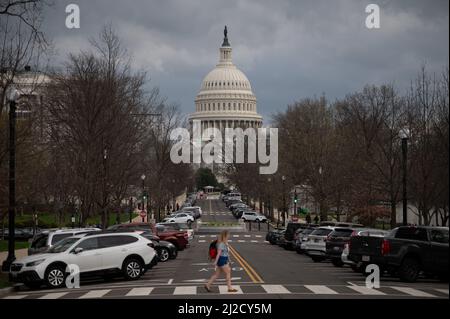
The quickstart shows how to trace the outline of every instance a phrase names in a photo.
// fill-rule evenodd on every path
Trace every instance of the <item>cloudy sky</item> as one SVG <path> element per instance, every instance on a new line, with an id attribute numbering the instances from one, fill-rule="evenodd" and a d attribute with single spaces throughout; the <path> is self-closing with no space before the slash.
<path id="1" fill-rule="evenodd" d="M 297 0 L 132 0 L 128 1 L 110 0 L 57 0 L 55 5 L 46 12 L 45 30 L 54 43 L 58 53 L 56 63 L 63 61 L 68 52 L 75 52 L 89 47 L 88 39 L 96 35 L 105 24 L 111 23 L 118 33 L 133 60 L 133 67 L 147 71 L 153 85 L 160 87 L 161 93 L 180 105 L 183 112 L 189 114 L 194 108 L 194 100 L 203 78 L 218 62 L 218 49 L 222 42 L 224 25 L 228 26 L 235 64 L 249 77 L 258 100 L 258 111 L 267 118 L 294 101 L 307 97 L 325 95 L 332 100 L 361 89 L 366 84 L 393 83 L 403 90 L 425 62 L 430 72 L 440 73 L 449 64 L 449 0 Z M 371 31 L 365 27 L 366 14 L 365 9 L 369 3 L 377 3 L 381 9 L 381 29 Z M 65 26 L 65 7 L 71 3 L 78 4 L 81 11 L 81 28 L 69 30 Z"/>

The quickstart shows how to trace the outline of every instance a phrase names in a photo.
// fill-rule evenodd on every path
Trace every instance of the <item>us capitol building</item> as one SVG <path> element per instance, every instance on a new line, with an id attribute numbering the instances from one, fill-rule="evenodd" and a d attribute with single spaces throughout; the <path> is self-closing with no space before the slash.
<path id="1" fill-rule="evenodd" d="M 229 42 L 227 27 L 225 27 L 223 44 L 220 48 L 220 58 L 219 62 L 216 66 L 203 80 L 200 91 L 197 96 L 195 102 L 196 111 L 190 115 L 189 120 L 191 127 L 194 120 L 200 120 L 202 130 L 209 128 L 216 128 L 224 132 L 225 128 L 258 128 L 262 127 L 263 119 L 257 112 L 257 99 L 253 93 L 250 82 L 244 73 L 237 68 L 233 63 L 232 58 L 232 48 Z"/>

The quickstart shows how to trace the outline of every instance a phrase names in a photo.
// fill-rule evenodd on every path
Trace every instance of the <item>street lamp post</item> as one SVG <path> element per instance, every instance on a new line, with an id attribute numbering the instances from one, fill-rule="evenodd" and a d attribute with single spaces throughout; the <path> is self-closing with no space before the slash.
<path id="1" fill-rule="evenodd" d="M 9 231 L 8 242 L 8 254 L 7 258 L 2 265 L 2 270 L 5 272 L 9 272 L 11 264 L 16 260 L 15 253 L 15 222 L 16 200 L 16 181 L 15 177 L 16 169 L 16 116 L 17 118 L 16 110 L 17 100 L 19 97 L 19 92 L 15 89 L 10 92 L 10 94 L 8 98 L 9 102 L 9 174 L 9 192 L 8 227 Z"/>
<path id="2" fill-rule="evenodd" d="M 407 165 L 408 145 L 408 141 L 410 133 L 408 129 L 402 129 L 399 135 L 401 139 L 402 143 L 402 171 L 403 175 L 402 179 L 403 193 L 402 199 L 403 203 L 403 225 L 405 226 L 408 224 L 407 219 L 407 210 L 408 206 L 407 193 Z"/>
<path id="3" fill-rule="evenodd" d="M 286 178 L 283 174 L 282 178 L 282 182 L 283 202 L 283 226 L 287 225 L 286 224 L 286 217 L 287 219 L 286 213 L 287 215 L 286 208 L 286 203 L 285 188 L 285 184 Z"/>
<path id="4" fill-rule="evenodd" d="M 130 197 L 129 204 L 129 221 L 131 225 L 133 218 L 132 216 L 134 215 L 132 215 L 133 209 L 133 199 L 134 198 Z"/>
<path id="5" fill-rule="evenodd" d="M 147 210 L 145 188 L 145 182 L 146 176 L 144 173 L 141 177 L 142 183 L 142 210 L 145 211 Z M 145 222 L 145 217 L 142 217 L 142 222 Z M 148 220 L 148 215 L 147 218 Z"/>

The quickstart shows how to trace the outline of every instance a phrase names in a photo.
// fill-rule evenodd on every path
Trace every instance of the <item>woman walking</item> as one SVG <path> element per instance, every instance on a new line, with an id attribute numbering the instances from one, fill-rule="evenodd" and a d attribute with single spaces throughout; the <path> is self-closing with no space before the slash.
<path id="1" fill-rule="evenodd" d="M 214 282 L 220 275 L 221 271 L 225 274 L 228 288 L 228 292 L 234 293 L 238 291 L 231 286 L 231 271 L 229 255 L 229 248 L 228 244 L 229 232 L 228 230 L 224 230 L 220 235 L 217 242 L 217 255 L 214 262 L 215 267 L 215 272 L 212 276 L 208 282 L 204 287 L 209 292 L 211 292 L 211 286 Z"/>

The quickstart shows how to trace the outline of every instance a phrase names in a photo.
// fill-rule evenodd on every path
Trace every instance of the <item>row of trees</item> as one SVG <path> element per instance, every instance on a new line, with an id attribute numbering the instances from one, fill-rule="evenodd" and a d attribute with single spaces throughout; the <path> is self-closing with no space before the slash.
<path id="1" fill-rule="evenodd" d="M 170 161 L 171 129 L 185 126 L 185 120 L 177 106 L 169 103 L 162 97 L 157 88 L 151 88 L 145 73 L 132 70 L 130 59 L 122 47 L 119 39 L 110 26 L 105 27 L 97 39 L 92 39 L 90 51 L 70 54 L 62 67 L 54 68 L 43 77 L 41 72 L 20 74 L 29 64 L 35 70 L 46 67 L 40 57 L 51 52 L 48 42 L 39 30 L 43 1 L 26 1 L 10 6 L 11 0 L 6 3 L 0 2 L 0 15 L 4 11 L 0 27 L 6 46 L 1 49 L 0 126 L 0 213 L 6 214 L 8 198 L 7 119 L 6 95 L 10 87 L 24 88 L 19 84 L 26 75 L 29 84 L 19 102 L 19 109 L 32 111 L 18 121 L 17 158 L 17 202 L 26 210 L 52 211 L 61 218 L 77 213 L 83 225 L 89 217 L 101 215 L 102 225 L 107 226 L 110 214 L 130 209 L 130 198 L 134 197 L 140 199 L 144 192 L 150 196 L 148 205 L 155 213 L 156 218 L 161 219 L 168 204 L 177 196 L 194 184 L 193 172 L 188 165 L 175 165 Z M 140 180 L 145 174 L 145 181 Z"/>
<path id="2" fill-rule="evenodd" d="M 413 211 L 419 216 L 420 223 L 427 225 L 433 221 L 437 224 L 446 225 L 449 217 L 449 173 L 449 95 L 448 68 L 439 76 L 428 74 L 424 66 L 407 93 L 401 94 L 391 85 L 369 86 L 331 104 L 325 97 L 301 100 L 288 107 L 286 111 L 275 114 L 273 126 L 279 128 L 279 156 L 280 168 L 277 175 L 269 177 L 258 175 L 257 165 L 240 164 L 228 167 L 227 177 L 253 199 L 276 207 L 281 210 L 290 197 L 289 191 L 299 184 L 317 204 L 317 212 L 322 220 L 326 220 L 332 211 L 337 219 L 344 213 L 351 218 L 356 217 L 366 224 L 374 224 L 377 218 L 389 218 L 392 228 L 397 224 L 397 207 L 402 198 L 402 154 L 400 132 L 405 128 L 409 129 L 408 180 L 408 200 Z"/>

